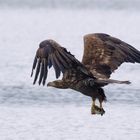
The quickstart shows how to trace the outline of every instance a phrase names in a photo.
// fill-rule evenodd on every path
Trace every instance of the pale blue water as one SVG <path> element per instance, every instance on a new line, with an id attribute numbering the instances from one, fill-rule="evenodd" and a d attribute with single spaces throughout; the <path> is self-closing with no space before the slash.
<path id="1" fill-rule="evenodd" d="M 33 8 L 51 8 L 56 9 L 54 8 L 71 9 L 89 9 L 93 10 L 98 9 L 106 9 L 104 10 L 112 9 L 123 10 L 121 9 L 134 10 L 138 10 L 139 12 L 140 6 L 140 1 L 138 0 L 122 0 L 102 0 L 76 0 L 78 1 L 72 0 L 33 0 L 35 1 L 29 0 L 10 0 L 1 0 L 0 3 L 1 6 L 3 7 L 7 7 L 20 8 L 24 7 Z"/>
<path id="2" fill-rule="evenodd" d="M 14 8 L 14 0 L 13 2 L 13 6 L 0 9 L 0 72 L 0 106 L 1 110 L 0 119 L 0 135 L 3 140 L 12 139 L 10 140 L 27 139 L 25 140 L 45 139 L 49 137 L 50 140 L 67 139 L 86 139 L 90 139 L 92 137 L 96 139 L 128 139 L 139 139 L 140 122 L 139 118 L 140 102 L 140 65 L 138 64 L 133 65 L 129 64 L 125 64 L 112 75 L 112 78 L 122 80 L 129 80 L 133 83 L 130 85 L 111 85 L 105 88 L 108 101 L 105 105 L 106 114 L 105 114 L 104 118 L 90 116 L 90 109 L 91 99 L 77 92 L 70 90 L 61 90 L 34 85 L 33 87 L 32 83 L 33 79 L 30 78 L 31 67 L 35 52 L 40 42 L 45 39 L 50 38 L 55 40 L 74 54 L 77 59 L 81 60 L 83 52 L 83 36 L 88 33 L 101 32 L 107 33 L 119 38 L 131 44 L 135 47 L 140 50 L 140 32 L 139 28 L 140 22 L 139 10 L 134 10 L 130 12 L 127 8 L 123 8 L 123 10 L 116 10 L 105 8 L 109 10 L 92 9 L 88 10 L 80 9 L 69 10 L 63 9 L 54 9 L 38 8 L 29 9 L 21 8 L 19 2 L 15 6 L 19 8 Z M 53 70 L 51 69 L 49 72 L 48 82 L 55 79 Z M 5 1 L 6 5 L 11 3 L 11 1 Z M 28 3 L 31 1 L 22 1 L 21 3 Z M 114 131 L 110 132 L 113 128 L 117 133 L 117 135 Z M 36 129 L 39 133 L 34 133 Z M 5 2 L 2 0 L 1 5 Z M 53 133 L 55 130 L 55 136 Z M 79 133 L 75 133 L 76 130 Z M 95 132 L 93 137 L 93 131 Z"/>

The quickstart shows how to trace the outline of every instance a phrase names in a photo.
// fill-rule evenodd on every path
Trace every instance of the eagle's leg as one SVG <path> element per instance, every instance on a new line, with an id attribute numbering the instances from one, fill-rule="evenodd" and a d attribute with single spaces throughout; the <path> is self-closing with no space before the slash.
<path id="1" fill-rule="evenodd" d="M 102 106 L 103 101 L 99 100 L 101 110 L 103 108 L 103 104 Z"/>
<path id="2" fill-rule="evenodd" d="M 103 110 L 103 104 L 102 106 L 103 100 L 101 100 L 99 99 L 100 106 L 101 112 L 101 117 L 105 112 L 104 108 Z"/>
<path id="3" fill-rule="evenodd" d="M 95 101 L 96 99 L 92 97 L 92 103 L 91 110 L 91 114 L 100 114 L 102 116 L 105 112 L 102 106 L 102 104 L 103 100 L 99 100 L 100 106 L 99 108 L 96 104 L 95 106 Z"/>
<path id="4" fill-rule="evenodd" d="M 96 114 L 95 107 L 95 100 L 96 99 L 92 98 L 92 103 L 91 110 L 91 114 Z"/>

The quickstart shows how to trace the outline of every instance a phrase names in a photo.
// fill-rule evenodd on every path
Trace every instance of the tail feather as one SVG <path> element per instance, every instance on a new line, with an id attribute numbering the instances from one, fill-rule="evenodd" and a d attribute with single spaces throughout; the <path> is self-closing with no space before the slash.
<path id="1" fill-rule="evenodd" d="M 96 82 L 100 84 L 106 84 L 104 85 L 109 84 L 115 84 L 113 83 L 120 84 L 131 84 L 131 82 L 129 81 L 122 81 L 111 79 L 100 79 L 99 81 L 99 78 Z"/>

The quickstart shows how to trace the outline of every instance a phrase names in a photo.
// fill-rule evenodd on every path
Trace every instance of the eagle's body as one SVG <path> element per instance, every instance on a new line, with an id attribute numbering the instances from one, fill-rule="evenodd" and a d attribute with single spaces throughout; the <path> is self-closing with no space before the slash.
<path id="1" fill-rule="evenodd" d="M 110 36 L 106 34 L 97 33 L 95 34 L 91 34 L 84 36 L 84 53 L 83 58 L 81 63 L 69 52 L 64 48 L 59 45 L 59 44 L 52 40 L 46 40 L 40 43 L 39 48 L 36 54 L 33 65 L 33 70 L 36 68 L 36 72 L 35 76 L 34 83 L 35 84 L 40 72 L 39 80 L 39 84 L 45 85 L 46 80 L 48 71 L 48 67 L 53 66 L 56 74 L 57 79 L 62 71 L 63 75 L 62 80 L 57 80 L 49 83 L 46 85 L 58 88 L 65 89 L 69 88 L 75 90 L 84 94 L 91 97 L 93 101 L 92 107 L 91 109 L 91 113 L 94 114 L 98 113 L 102 115 L 105 112 L 102 107 L 102 102 L 106 100 L 106 95 L 105 97 L 104 91 L 102 87 L 108 84 L 112 83 L 125 84 L 129 84 L 129 81 L 121 81 L 109 79 L 112 72 L 116 70 L 123 62 L 140 63 L 140 52 L 130 45 L 116 38 Z M 96 106 L 95 103 L 96 98 L 100 103 L 100 107 Z"/>

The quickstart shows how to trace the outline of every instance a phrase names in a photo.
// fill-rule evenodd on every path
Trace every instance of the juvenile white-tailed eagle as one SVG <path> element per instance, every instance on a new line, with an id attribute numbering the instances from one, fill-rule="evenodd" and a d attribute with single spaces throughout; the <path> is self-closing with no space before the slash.
<path id="1" fill-rule="evenodd" d="M 62 79 L 47 83 L 47 86 L 51 86 L 57 88 L 65 89 L 69 88 L 80 92 L 86 95 L 91 97 L 93 102 L 91 109 L 91 114 L 99 114 L 103 115 L 105 112 L 102 106 L 102 102 L 106 100 L 106 96 L 102 87 L 111 83 L 124 84 L 129 84 L 129 81 L 121 81 L 109 79 L 112 72 L 114 72 L 123 62 L 140 63 L 140 51 L 136 49 L 130 45 L 118 39 L 103 33 L 96 33 L 94 34 L 89 34 L 84 36 L 84 52 L 82 62 L 78 61 L 74 56 L 63 47 L 61 47 L 58 43 L 53 40 L 46 40 L 41 42 L 35 56 L 33 64 L 31 77 L 35 68 L 36 70 L 35 76 L 33 84 L 35 84 L 38 78 L 39 85 L 42 83 L 44 86 L 46 81 L 48 72 L 48 68 L 54 67 L 56 78 L 59 78 L 61 71 L 63 75 Z M 99 99 L 100 107 L 96 106 L 94 100 Z"/>

